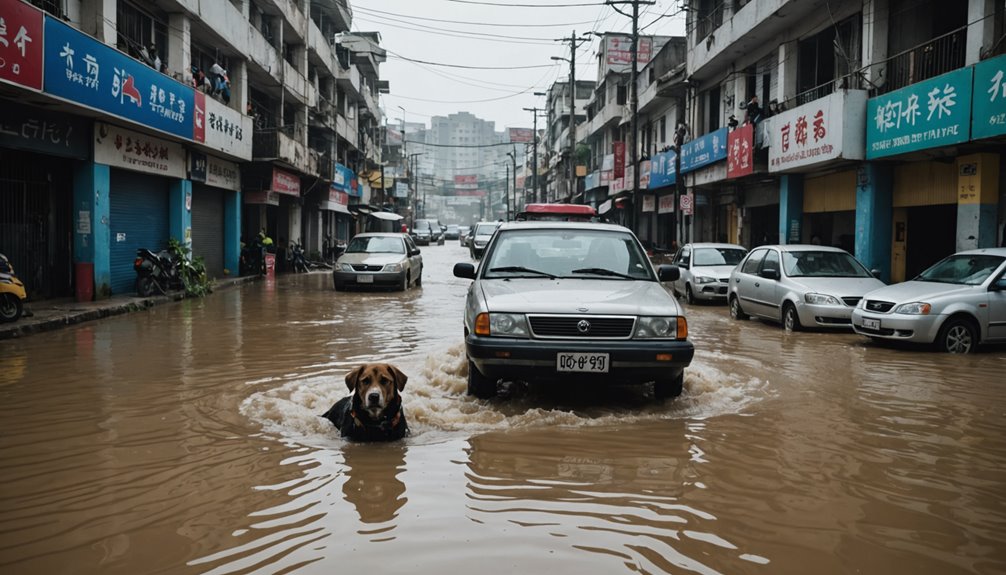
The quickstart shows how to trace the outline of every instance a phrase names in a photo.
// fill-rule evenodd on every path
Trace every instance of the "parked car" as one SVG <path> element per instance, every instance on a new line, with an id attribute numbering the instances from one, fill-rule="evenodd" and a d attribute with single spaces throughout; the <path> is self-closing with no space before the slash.
<path id="1" fill-rule="evenodd" d="M 684 369 L 690 364 L 694 351 L 683 310 L 659 282 L 676 280 L 678 269 L 670 264 L 654 270 L 637 238 L 627 229 L 617 225 L 583 222 L 529 221 L 502 224 L 488 245 L 482 264 L 459 263 L 454 266 L 454 276 L 475 280 L 466 298 L 464 328 L 468 369 L 468 393 L 483 398 L 496 395 L 498 380 L 600 382 L 615 384 L 652 384 L 656 398 L 677 397 L 682 391 Z"/>
<path id="2" fill-rule="evenodd" d="M 448 224 L 444 232 L 444 240 L 458 240 L 460 235 L 460 229 L 458 225 Z"/>
<path id="3" fill-rule="evenodd" d="M 680 270 L 680 276 L 671 286 L 676 297 L 683 294 L 688 304 L 694 304 L 697 300 L 726 302 L 728 293 L 730 274 L 747 253 L 746 249 L 740 245 L 720 243 L 690 243 L 680 248 L 672 261 Z"/>
<path id="4" fill-rule="evenodd" d="M 884 287 L 866 294 L 852 314 L 853 329 L 859 334 L 876 339 L 932 344 L 941 351 L 956 353 L 972 353 L 980 343 L 1006 341 L 1006 247 L 963 251 L 943 259 L 910 281 Z"/>
<path id="5" fill-rule="evenodd" d="M 841 249 L 816 245 L 774 245 L 754 248 L 731 273 L 729 295 L 730 315 L 736 319 L 745 319 L 750 315 L 781 322 L 786 330 L 798 330 L 803 327 L 840 328 L 848 329 L 851 325 L 852 311 L 866 293 L 885 285 L 849 253 Z"/>
<path id="6" fill-rule="evenodd" d="M 469 246 L 472 259 L 477 260 L 481 258 L 486 246 L 500 224 L 499 222 L 480 222 L 474 227 L 469 240 Z"/>
<path id="7" fill-rule="evenodd" d="M 443 244 L 442 231 L 439 225 L 435 220 L 425 219 L 417 219 L 414 223 L 412 232 L 412 236 L 416 244 L 420 245 Z"/>
<path id="8" fill-rule="evenodd" d="M 461 247 L 467 247 L 471 228 L 470 226 L 459 226 L 459 239 Z"/>
<path id="9" fill-rule="evenodd" d="M 404 291 L 411 285 L 420 286 L 422 282 L 423 263 L 420 250 L 409 235 L 401 233 L 362 233 L 353 237 L 333 267 L 333 284 L 336 291 L 351 287 L 389 287 Z"/>

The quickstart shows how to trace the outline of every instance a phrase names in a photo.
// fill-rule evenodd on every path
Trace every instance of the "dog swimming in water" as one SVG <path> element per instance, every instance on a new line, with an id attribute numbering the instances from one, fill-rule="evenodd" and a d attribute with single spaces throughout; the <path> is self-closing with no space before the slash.
<path id="1" fill-rule="evenodd" d="M 341 433 L 342 437 L 355 441 L 391 441 L 400 439 L 407 435 L 409 431 L 403 410 L 401 392 L 409 378 L 395 366 L 385 363 L 372 363 L 359 366 L 348 373 L 345 378 L 345 382 L 352 395 L 339 400 L 322 416 L 332 422 Z"/>

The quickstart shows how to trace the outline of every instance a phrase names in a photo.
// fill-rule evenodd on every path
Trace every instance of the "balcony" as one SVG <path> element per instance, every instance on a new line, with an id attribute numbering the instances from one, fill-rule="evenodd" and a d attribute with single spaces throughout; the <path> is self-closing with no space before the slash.
<path id="1" fill-rule="evenodd" d="M 347 68 L 343 68 L 338 61 L 333 70 L 338 87 L 352 99 L 358 99 L 362 97 L 361 90 L 361 79 L 359 70 L 356 65 L 351 65 Z"/>
<path id="2" fill-rule="evenodd" d="M 305 145 L 291 137 L 281 129 L 269 129 L 254 132 L 253 145 L 253 159 L 261 161 L 277 160 L 287 164 L 305 174 L 314 175 L 318 174 L 317 166 L 318 160 L 316 153 L 308 149 Z"/>
<path id="3" fill-rule="evenodd" d="M 358 149 L 358 138 L 357 123 L 353 120 L 349 120 L 340 114 L 336 114 L 336 126 L 335 130 L 337 135 L 348 143 L 352 149 Z"/>
<path id="4" fill-rule="evenodd" d="M 967 39 L 967 25 L 947 33 L 872 65 L 886 67 L 886 82 L 871 92 L 871 96 L 881 95 L 928 79 L 963 67 L 965 62 Z"/>
<path id="5" fill-rule="evenodd" d="M 309 53 L 316 55 L 316 60 L 322 62 L 325 71 L 332 73 L 334 75 L 338 65 L 335 60 L 333 52 L 327 40 L 321 31 L 315 23 L 311 21 L 308 26 L 308 45 Z"/>
<path id="6" fill-rule="evenodd" d="M 337 29 L 348 30 L 352 27 L 352 11 L 347 0 L 312 0 L 312 6 L 320 8 L 330 15 L 335 17 Z"/>
<path id="7" fill-rule="evenodd" d="M 290 94 L 302 104 L 308 104 L 308 83 L 306 78 L 295 68 L 288 62 L 284 59 L 283 64 L 284 84 Z"/>
<path id="8" fill-rule="evenodd" d="M 592 135 L 601 131 L 613 124 L 619 123 L 623 117 L 629 117 L 628 107 L 624 105 L 609 103 L 589 122 L 589 126 L 588 133 Z"/>
<path id="9" fill-rule="evenodd" d="M 285 20 L 289 23 L 295 34 L 295 38 L 288 38 L 285 33 L 284 41 L 288 43 L 299 44 L 296 40 L 306 40 L 307 28 L 307 23 L 308 19 L 296 4 L 296 3 L 290 0 L 266 0 L 281 12 Z"/>

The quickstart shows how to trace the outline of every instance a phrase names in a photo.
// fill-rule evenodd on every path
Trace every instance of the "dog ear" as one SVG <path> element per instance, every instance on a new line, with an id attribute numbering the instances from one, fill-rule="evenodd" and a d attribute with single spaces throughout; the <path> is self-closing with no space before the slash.
<path id="1" fill-rule="evenodd" d="M 403 390 L 408 379 L 408 376 L 407 376 L 395 366 L 389 364 L 388 367 L 393 374 L 396 387 L 399 392 Z"/>
<path id="2" fill-rule="evenodd" d="M 345 377 L 345 382 L 347 386 L 350 391 L 355 391 L 359 378 L 365 366 L 359 366 L 348 373 Z"/>

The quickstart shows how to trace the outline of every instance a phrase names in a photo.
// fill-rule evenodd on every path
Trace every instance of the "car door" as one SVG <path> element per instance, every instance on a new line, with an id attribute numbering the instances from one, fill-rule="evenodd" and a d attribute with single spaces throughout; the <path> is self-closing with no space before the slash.
<path id="1" fill-rule="evenodd" d="M 1001 273 L 997 279 L 990 286 L 988 293 L 988 315 L 989 319 L 988 334 L 988 340 L 1006 340 L 1006 273 Z"/>
<path id="2" fill-rule="evenodd" d="M 779 252 L 774 249 L 768 249 L 759 269 L 759 275 L 754 284 L 754 291 L 759 307 L 763 310 L 762 314 L 768 317 L 781 318 L 781 299 L 783 291 L 780 287 L 780 281 L 770 276 L 766 272 L 773 271 L 781 275 L 781 265 Z"/>
<path id="3" fill-rule="evenodd" d="M 685 294 L 685 286 L 690 274 L 690 263 L 691 245 L 684 245 L 679 251 L 672 263 L 680 268 L 680 274 L 678 279 L 673 282 L 673 288 L 676 293 L 681 294 Z"/>
<path id="4" fill-rule="evenodd" d="M 419 249 L 410 236 L 404 236 L 404 239 L 406 246 L 407 261 L 412 278 L 419 278 L 421 273 L 422 265 L 422 259 L 419 253 Z"/>
<path id="5" fill-rule="evenodd" d="M 758 303 L 757 290 L 760 284 L 760 271 L 762 263 L 768 251 L 767 247 L 753 250 L 735 271 L 732 275 L 733 284 L 730 289 L 737 297 L 744 312 L 751 315 L 764 315 L 765 309 Z"/>

